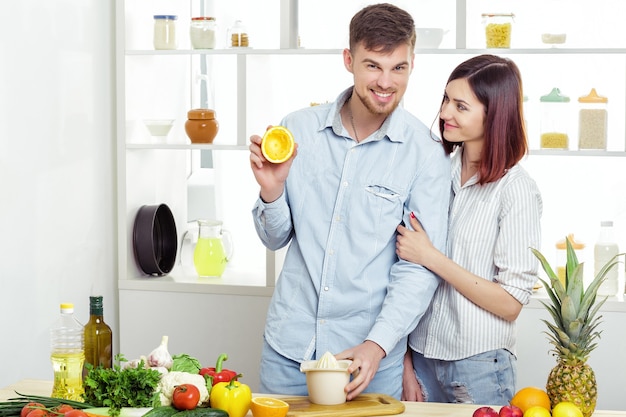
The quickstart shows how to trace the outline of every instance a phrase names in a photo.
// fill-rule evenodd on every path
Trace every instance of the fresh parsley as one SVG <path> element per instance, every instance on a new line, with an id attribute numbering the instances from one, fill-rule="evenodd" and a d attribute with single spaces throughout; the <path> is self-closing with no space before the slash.
<path id="1" fill-rule="evenodd" d="M 95 407 L 109 407 L 109 416 L 114 417 L 119 417 L 122 407 L 152 407 L 159 396 L 156 389 L 161 376 L 159 371 L 145 367 L 145 363 L 142 359 L 137 367 L 127 367 L 122 369 L 119 362 L 127 362 L 123 355 L 119 354 L 115 356 L 116 363 L 112 368 L 94 367 L 86 364 L 88 372 L 84 380 L 84 400 Z"/>

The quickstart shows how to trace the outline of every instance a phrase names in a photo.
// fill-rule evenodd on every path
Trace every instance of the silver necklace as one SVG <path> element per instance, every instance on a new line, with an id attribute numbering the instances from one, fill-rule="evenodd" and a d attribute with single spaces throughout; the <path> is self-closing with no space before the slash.
<path id="1" fill-rule="evenodd" d="M 354 133 L 355 138 L 357 142 L 360 142 L 356 129 L 352 111 L 350 106 L 350 102 L 348 102 L 348 108 L 351 125 L 352 128 Z"/>

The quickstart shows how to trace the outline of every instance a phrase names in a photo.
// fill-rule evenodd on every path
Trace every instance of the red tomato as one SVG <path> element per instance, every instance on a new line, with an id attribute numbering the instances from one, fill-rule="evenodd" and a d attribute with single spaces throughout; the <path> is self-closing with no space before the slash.
<path id="1" fill-rule="evenodd" d="M 181 410 L 191 410 L 197 407 L 200 399 L 200 391 L 195 385 L 191 384 L 182 384 L 175 387 L 172 396 L 172 404 L 176 409 Z"/>
<path id="2" fill-rule="evenodd" d="M 73 407 L 67 404 L 62 404 L 53 408 L 53 410 L 54 412 L 59 414 L 60 415 L 64 415 L 65 413 L 74 409 Z"/>
<path id="3" fill-rule="evenodd" d="M 36 409 L 32 409 L 26 416 L 27 417 L 46 417 L 49 415 L 47 410 L 42 409 L 38 408 L 34 408 Z"/>
<path id="4" fill-rule="evenodd" d="M 21 409 L 20 417 L 26 417 L 29 413 L 32 410 L 41 408 L 41 409 L 45 408 L 43 404 L 35 402 L 29 402 L 24 406 L 22 410 Z"/>
<path id="5" fill-rule="evenodd" d="M 65 411 L 64 417 L 88 417 L 87 413 L 79 409 L 73 409 L 66 412 Z"/>

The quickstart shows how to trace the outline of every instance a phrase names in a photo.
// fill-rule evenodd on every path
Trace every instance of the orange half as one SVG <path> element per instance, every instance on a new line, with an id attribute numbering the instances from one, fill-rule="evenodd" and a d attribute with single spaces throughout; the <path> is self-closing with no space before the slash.
<path id="1" fill-rule="evenodd" d="M 261 144 L 261 150 L 264 157 L 271 163 L 281 163 L 287 161 L 293 154 L 295 146 L 295 141 L 292 133 L 285 126 L 273 126 L 267 130 L 263 136 Z"/>
<path id="2" fill-rule="evenodd" d="M 289 404 L 286 402 L 279 399 L 267 397 L 253 397 L 251 403 L 250 407 L 253 417 L 285 417 L 289 409 Z"/>

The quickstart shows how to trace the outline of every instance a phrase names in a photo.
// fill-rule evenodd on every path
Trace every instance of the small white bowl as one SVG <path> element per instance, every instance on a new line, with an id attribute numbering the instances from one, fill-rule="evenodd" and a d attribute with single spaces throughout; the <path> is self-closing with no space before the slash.
<path id="1" fill-rule="evenodd" d="M 416 48 L 435 49 L 439 47 L 443 39 L 445 33 L 443 28 L 416 28 Z"/>
<path id="2" fill-rule="evenodd" d="M 564 44 L 566 41 L 566 34 L 564 33 L 543 33 L 541 34 L 542 42 L 545 44 Z"/>
<path id="3" fill-rule="evenodd" d="M 157 137 L 166 137 L 169 133 L 173 125 L 174 121 L 173 119 L 161 119 L 159 120 L 153 119 L 149 120 L 144 120 L 144 124 L 152 136 Z"/>
<path id="4" fill-rule="evenodd" d="M 316 368 L 317 360 L 302 362 L 300 370 L 306 374 L 306 378 L 310 402 L 314 404 L 325 405 L 336 405 L 346 403 L 346 394 L 344 389 L 350 380 L 350 374 L 347 370 L 352 361 L 348 360 L 338 360 L 338 368 L 332 369 Z"/>

